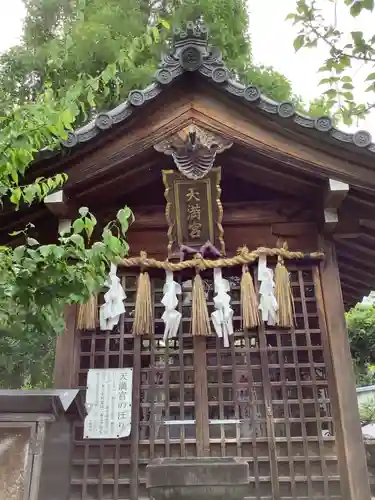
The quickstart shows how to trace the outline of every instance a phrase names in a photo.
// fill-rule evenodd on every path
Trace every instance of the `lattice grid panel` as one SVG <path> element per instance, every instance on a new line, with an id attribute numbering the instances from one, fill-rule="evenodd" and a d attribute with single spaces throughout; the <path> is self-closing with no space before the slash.
<path id="1" fill-rule="evenodd" d="M 70 500 L 102 500 L 106 499 L 117 500 L 130 499 L 131 467 L 131 438 L 116 440 L 83 440 L 83 423 L 76 423 L 74 431 L 74 447 L 72 461 L 72 470 Z M 111 332 L 103 332 L 99 330 L 92 332 L 82 332 L 80 339 L 80 360 L 78 378 L 79 388 L 86 388 L 88 369 L 93 368 L 116 368 L 133 367 L 135 341 L 131 331 L 136 289 L 136 276 L 128 276 L 122 279 L 122 284 L 127 290 L 127 303 L 126 312 L 119 326 Z"/>
<path id="2" fill-rule="evenodd" d="M 81 338 L 79 386 L 85 388 L 88 368 L 113 368 L 133 366 L 139 373 L 139 419 L 137 436 L 119 441 L 85 441 L 82 437 L 82 424 L 76 424 L 70 500 L 118 500 L 146 498 L 145 469 L 150 460 L 157 457 L 195 457 L 203 435 L 197 425 L 197 414 L 208 407 L 207 455 L 219 457 L 232 456 L 244 457 L 249 461 L 250 475 L 248 498 L 252 500 L 272 500 L 341 499 L 336 449 L 328 388 L 326 360 L 318 317 L 312 269 L 296 268 L 291 274 L 296 313 L 296 328 L 290 331 L 266 327 L 243 333 L 241 326 L 240 311 L 239 276 L 225 275 L 230 279 L 235 335 L 229 348 L 224 348 L 221 340 L 212 335 L 203 344 L 203 365 L 197 370 L 197 350 L 190 332 L 191 300 L 191 280 L 188 275 L 181 280 L 183 291 L 178 307 L 183 316 L 178 337 L 165 345 L 162 341 L 164 326 L 161 316 L 164 310 L 161 304 L 163 279 L 152 279 L 156 330 L 153 338 L 133 339 L 131 332 L 134 310 L 136 276 L 126 276 L 123 280 L 127 295 L 126 312 L 118 328 L 112 332 L 83 332 Z M 206 401 L 196 401 L 195 383 L 197 371 L 206 371 Z M 213 307 L 213 284 L 209 274 L 204 276 L 207 299 L 211 313 Z M 132 466 L 131 439 L 137 439 L 138 469 Z M 138 486 L 131 490 L 131 481 Z"/>
<path id="3" fill-rule="evenodd" d="M 279 498 L 283 500 L 341 499 L 340 485 L 332 415 L 328 389 L 326 358 L 328 353 L 324 352 L 316 302 L 312 270 L 300 268 L 291 272 L 296 314 L 296 329 L 290 330 L 262 327 L 255 331 L 243 333 L 240 326 L 239 279 L 230 276 L 232 303 L 234 314 L 235 338 L 229 349 L 223 347 L 221 339 L 206 338 L 206 353 L 208 376 L 208 400 L 210 424 L 210 455 L 215 456 L 240 456 L 248 459 L 250 470 L 249 498 L 260 500 Z"/>

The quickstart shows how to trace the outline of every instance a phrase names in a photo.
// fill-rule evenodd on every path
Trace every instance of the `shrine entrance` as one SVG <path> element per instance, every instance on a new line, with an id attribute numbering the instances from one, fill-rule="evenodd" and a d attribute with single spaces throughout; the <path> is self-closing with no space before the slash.
<path id="1" fill-rule="evenodd" d="M 164 309 L 161 302 L 164 279 L 156 275 L 152 278 L 155 326 L 154 338 L 133 336 L 131 331 L 136 289 L 136 276 L 127 274 L 122 279 L 127 296 L 125 315 L 118 328 L 110 332 L 83 332 L 80 339 L 79 386 L 85 389 L 87 373 L 90 368 L 112 368 L 133 367 L 133 394 L 132 435 L 127 439 L 91 441 L 83 440 L 82 423 L 76 423 L 70 499 L 113 499 L 117 500 L 147 498 L 145 467 L 155 457 L 245 457 L 250 465 L 250 477 L 247 499 L 340 499 L 341 495 L 330 395 L 327 379 L 330 363 L 324 320 L 318 317 L 322 304 L 318 266 L 290 266 L 296 313 L 296 329 L 286 330 L 266 326 L 247 332 L 242 331 L 240 313 L 240 277 L 232 270 L 225 276 L 230 281 L 235 334 L 228 347 L 223 347 L 223 341 L 215 336 L 206 337 L 192 336 L 190 330 L 191 308 L 191 274 L 180 276 L 182 291 L 178 308 L 182 316 L 178 337 L 163 343 L 164 324 L 161 318 Z M 213 288 L 211 278 L 202 273 L 208 306 L 212 309 Z"/>

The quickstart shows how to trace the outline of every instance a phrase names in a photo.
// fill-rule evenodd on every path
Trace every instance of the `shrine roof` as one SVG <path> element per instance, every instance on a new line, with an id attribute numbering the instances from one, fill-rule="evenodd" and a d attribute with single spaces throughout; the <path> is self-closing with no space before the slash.
<path id="1" fill-rule="evenodd" d="M 184 31 L 176 31 L 170 52 L 162 57 L 152 83 L 142 90 L 132 90 L 125 101 L 109 111 L 99 113 L 93 120 L 69 134 L 60 155 L 57 151 L 45 151 L 38 157 L 39 165 L 27 172 L 31 177 L 48 176 L 64 171 L 68 176 L 61 205 L 64 214 L 56 214 L 43 203 L 15 213 L 11 207 L 1 211 L 0 241 L 7 242 L 10 232 L 20 228 L 25 221 L 43 221 L 40 241 L 56 232 L 55 214 L 64 219 L 75 216 L 77 206 L 86 206 L 103 216 L 106 206 L 114 213 L 115 204 L 125 202 L 133 208 L 141 205 L 148 210 L 144 213 L 145 228 L 153 229 L 158 222 L 155 207 L 161 208 L 164 222 L 164 190 L 161 179 L 161 169 L 174 166 L 172 158 L 160 153 L 165 151 L 160 146 L 193 124 L 224 142 L 231 142 L 231 148 L 220 153 L 220 163 L 223 168 L 226 203 L 239 203 L 257 200 L 273 200 L 280 196 L 305 203 L 314 210 L 314 217 L 319 225 L 326 219 L 333 227 L 331 236 L 335 241 L 345 306 L 350 307 L 375 288 L 375 224 L 373 215 L 375 211 L 375 146 L 369 133 L 361 130 L 351 134 L 336 129 L 330 116 L 314 118 L 298 113 L 292 102 L 277 102 L 267 97 L 253 84 L 243 85 L 227 67 L 219 51 L 209 47 L 207 28 L 188 23 Z M 340 186 L 338 192 L 327 190 L 331 180 Z"/>
<path id="2" fill-rule="evenodd" d="M 252 84 L 246 85 L 239 82 L 234 73 L 230 71 L 223 60 L 219 50 L 208 46 L 208 31 L 204 25 L 196 25 L 188 22 L 184 31 L 175 29 L 171 53 L 164 54 L 151 84 L 143 89 L 132 90 L 125 101 L 109 111 L 99 113 L 92 121 L 68 134 L 68 138 L 63 143 L 63 147 L 71 149 L 80 144 L 92 141 L 99 135 L 132 117 L 136 111 L 155 99 L 176 81 L 191 73 L 197 74 L 223 92 L 250 108 L 256 109 L 283 122 L 283 127 L 295 130 L 296 126 L 307 134 L 317 132 L 322 134 L 321 138 L 335 146 L 344 146 L 358 152 L 375 153 L 375 145 L 369 132 L 364 130 L 348 133 L 334 127 L 332 118 L 328 116 L 323 116 L 316 118 L 298 112 L 293 103 L 288 101 L 278 102 L 273 100 L 262 94 L 258 87 Z"/>

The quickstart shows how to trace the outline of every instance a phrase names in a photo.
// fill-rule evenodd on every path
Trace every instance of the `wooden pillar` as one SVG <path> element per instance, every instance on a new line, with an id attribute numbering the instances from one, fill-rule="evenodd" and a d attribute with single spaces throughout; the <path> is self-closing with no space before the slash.
<path id="1" fill-rule="evenodd" d="M 76 388 L 78 384 L 79 343 L 79 339 L 77 336 L 76 329 L 77 305 L 65 305 L 64 310 L 64 332 L 56 338 L 55 363 L 53 382 L 54 388 L 66 389 L 71 388 Z M 58 229 L 59 233 L 70 226 L 72 216 L 78 212 L 73 200 L 68 199 L 63 189 L 47 196 L 44 200 L 46 206 L 56 217 L 58 221 Z"/>
<path id="2" fill-rule="evenodd" d="M 77 336 L 76 329 L 77 305 L 66 305 L 64 308 L 64 332 L 56 338 L 56 350 L 54 374 L 54 378 L 53 382 L 54 388 L 63 389 L 76 388 L 78 385 L 77 374 L 78 376 L 79 350 L 79 339 Z"/>
<path id="3" fill-rule="evenodd" d="M 321 291 L 317 290 L 317 296 L 320 308 L 323 334 L 324 326 L 326 327 L 332 366 L 330 377 L 333 400 L 333 414 L 335 421 L 335 430 L 337 439 L 342 493 L 342 498 L 346 500 L 367 500 L 371 499 L 365 452 L 359 416 L 353 367 L 344 313 L 344 308 L 338 267 L 335 252 L 334 242 L 329 241 L 324 242 L 326 258 L 321 268 L 322 298 Z"/>

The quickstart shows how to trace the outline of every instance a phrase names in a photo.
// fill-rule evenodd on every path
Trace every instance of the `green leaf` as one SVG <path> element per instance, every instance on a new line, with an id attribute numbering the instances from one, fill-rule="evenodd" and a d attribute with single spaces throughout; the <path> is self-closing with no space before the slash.
<path id="1" fill-rule="evenodd" d="M 50 255 L 52 248 L 51 250 L 51 245 L 43 245 L 45 246 L 41 246 L 39 249 L 40 254 L 44 257 L 48 257 Z"/>
<path id="2" fill-rule="evenodd" d="M 34 201 L 36 193 L 36 190 L 35 185 L 31 185 L 25 187 L 23 191 L 23 197 L 25 202 L 29 204 L 30 204 Z"/>
<path id="3" fill-rule="evenodd" d="M 118 211 L 117 216 L 117 220 L 120 222 L 122 234 L 125 235 L 128 230 L 129 226 L 129 220 L 130 218 L 130 223 L 134 222 L 134 215 L 130 208 L 126 206 L 122 209 Z"/>
<path id="4" fill-rule="evenodd" d="M 78 234 L 82 232 L 85 226 L 85 224 L 83 220 L 82 219 L 78 219 L 73 222 L 72 226 L 74 233 L 76 233 Z"/>
<path id="5" fill-rule="evenodd" d="M 362 0 L 362 7 L 367 10 L 372 11 L 374 10 L 374 0 Z"/>
<path id="6" fill-rule="evenodd" d="M 363 32 L 361 31 L 353 31 L 352 30 L 351 35 L 355 44 L 358 45 L 362 44 L 363 42 Z"/>
<path id="7" fill-rule="evenodd" d="M 80 207 L 78 211 L 81 216 L 82 217 L 86 217 L 89 212 L 89 211 L 88 207 Z"/>
<path id="8" fill-rule="evenodd" d="M 63 257 L 64 253 L 65 253 L 64 248 L 63 248 L 59 246 L 54 246 L 52 249 L 52 253 L 54 254 L 55 258 L 59 259 Z"/>
<path id="9" fill-rule="evenodd" d="M 96 224 L 95 223 L 92 219 L 88 218 L 86 218 L 84 225 L 85 230 L 88 238 L 90 240 L 94 230 Z"/>
<path id="10" fill-rule="evenodd" d="M 343 95 L 345 98 L 346 99 L 350 101 L 353 101 L 354 98 L 353 93 L 349 92 L 344 92 Z"/>
<path id="11" fill-rule="evenodd" d="M 39 242 L 35 239 L 31 237 L 28 237 L 26 241 L 29 246 L 35 246 L 39 245 Z"/>
<path id="12" fill-rule="evenodd" d="M 13 257 L 16 262 L 20 262 L 22 259 L 25 253 L 25 246 L 23 245 L 16 247 L 13 252 Z"/>
<path id="13" fill-rule="evenodd" d="M 365 82 L 366 81 L 375 80 L 375 73 L 370 73 L 366 78 Z"/>
<path id="14" fill-rule="evenodd" d="M 342 86 L 343 89 L 347 89 L 350 90 L 354 89 L 354 88 L 353 84 L 349 83 L 344 83 Z"/>
<path id="15" fill-rule="evenodd" d="M 22 191 L 20 187 L 17 187 L 13 189 L 13 190 L 10 197 L 10 200 L 18 209 L 22 194 Z"/>
<path id="16" fill-rule="evenodd" d="M 83 237 L 79 234 L 74 234 L 69 237 L 69 238 L 73 243 L 79 247 L 84 247 L 84 241 Z"/>
<path id="17" fill-rule="evenodd" d="M 167 30 L 170 30 L 170 26 L 169 22 L 164 19 L 159 19 L 159 23 Z"/>
<path id="18" fill-rule="evenodd" d="M 87 94 L 87 101 L 91 108 L 95 108 L 96 105 L 94 91 L 93 93 L 92 89 L 89 89 L 88 93 Z"/>
<path id="19" fill-rule="evenodd" d="M 303 47 L 305 40 L 305 36 L 303 35 L 299 35 L 294 41 L 293 43 L 295 51 L 297 52 L 299 50 Z"/>
<path id="20" fill-rule="evenodd" d="M 19 177 L 18 176 L 18 172 L 16 170 L 12 170 L 11 173 L 11 177 L 13 181 L 17 184 L 18 184 Z"/>
<path id="21" fill-rule="evenodd" d="M 361 1 L 357 0 L 356 0 L 354 4 L 351 6 L 350 10 L 350 14 L 354 17 L 356 17 L 361 13 L 362 7 Z"/>
<path id="22" fill-rule="evenodd" d="M 332 82 L 331 83 L 331 78 L 323 78 L 323 79 L 319 81 L 319 85 L 331 84 Z"/>
<path id="23" fill-rule="evenodd" d="M 335 98 L 337 95 L 337 90 L 333 89 L 330 89 L 324 92 L 324 94 L 330 99 Z"/>

